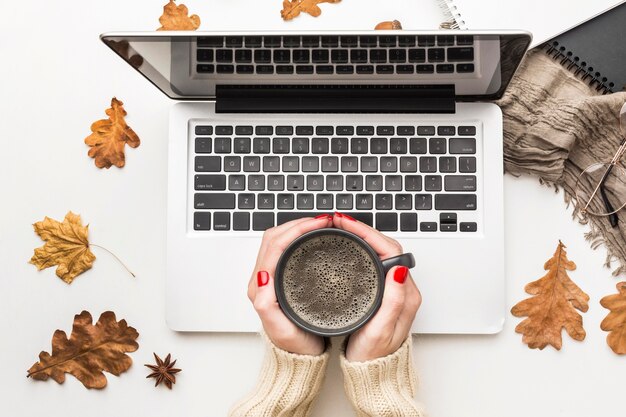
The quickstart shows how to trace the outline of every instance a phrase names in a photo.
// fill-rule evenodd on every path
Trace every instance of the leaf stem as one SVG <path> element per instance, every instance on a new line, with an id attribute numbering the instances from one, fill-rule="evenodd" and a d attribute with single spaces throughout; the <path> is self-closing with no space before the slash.
<path id="1" fill-rule="evenodd" d="M 112 252 L 106 248 L 102 246 L 95 244 L 91 243 L 88 245 L 92 246 L 97 247 L 104 250 L 114 257 L 132 276 L 132 277 L 136 277 L 136 275 L 128 268 L 124 262 L 123 263 L 119 257 L 118 257 Z"/>

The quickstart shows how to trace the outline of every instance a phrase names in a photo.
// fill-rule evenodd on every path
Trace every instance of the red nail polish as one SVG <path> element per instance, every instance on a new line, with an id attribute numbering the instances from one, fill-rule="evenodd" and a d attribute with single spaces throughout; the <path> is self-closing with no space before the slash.
<path id="1" fill-rule="evenodd" d="M 346 214 L 341 215 L 344 216 L 342 217 L 351 221 L 355 221 L 357 220 L 352 217 Z"/>
<path id="2" fill-rule="evenodd" d="M 257 283 L 259 287 L 262 287 L 268 284 L 269 279 L 269 275 L 268 272 L 264 271 L 259 271 L 257 274 Z"/>
<path id="3" fill-rule="evenodd" d="M 343 218 L 345 216 L 341 213 L 336 211 L 334 214 L 335 216 L 339 218 Z"/>
<path id="4" fill-rule="evenodd" d="M 408 275 L 408 268 L 405 266 L 400 266 L 394 271 L 393 280 L 401 284 L 405 282 Z"/>
<path id="5" fill-rule="evenodd" d="M 332 215 L 328 214 L 321 214 L 319 215 L 314 217 L 314 219 L 320 219 L 324 218 L 325 219 L 330 220 L 332 219 Z"/>

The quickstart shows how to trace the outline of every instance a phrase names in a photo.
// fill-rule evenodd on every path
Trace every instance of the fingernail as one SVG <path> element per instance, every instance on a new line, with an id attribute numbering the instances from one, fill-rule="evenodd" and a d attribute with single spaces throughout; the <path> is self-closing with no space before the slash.
<path id="1" fill-rule="evenodd" d="M 403 284 L 406 280 L 408 273 L 408 268 L 405 266 L 399 266 L 394 272 L 393 279 L 398 283 Z"/>
<path id="2" fill-rule="evenodd" d="M 314 219 L 321 219 L 332 220 L 332 215 L 328 214 L 321 214 L 319 215 L 314 217 Z"/>
<path id="3" fill-rule="evenodd" d="M 335 216 L 340 218 L 344 218 L 349 220 L 351 221 L 355 221 L 357 220 L 350 216 L 349 215 L 338 212 L 335 212 Z"/>
<path id="4" fill-rule="evenodd" d="M 269 279 L 269 275 L 268 272 L 264 271 L 259 271 L 257 274 L 257 283 L 259 287 L 262 287 L 268 284 Z"/>

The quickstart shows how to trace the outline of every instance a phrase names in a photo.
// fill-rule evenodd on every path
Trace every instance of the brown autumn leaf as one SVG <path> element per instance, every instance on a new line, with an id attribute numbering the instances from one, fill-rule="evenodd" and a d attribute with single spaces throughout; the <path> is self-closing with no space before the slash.
<path id="1" fill-rule="evenodd" d="M 616 285 L 619 294 L 608 295 L 602 298 L 600 302 L 603 307 L 610 310 L 608 314 L 601 323 L 601 329 L 608 332 L 607 343 L 616 354 L 626 354 L 626 282 L 621 282 Z"/>
<path id="2" fill-rule="evenodd" d="M 183 4 L 177 5 L 174 0 L 170 0 L 163 8 L 163 13 L 159 20 L 162 26 L 156 30 L 197 30 L 201 24 L 199 16 L 194 14 L 195 15 L 188 16 L 189 12 L 187 6 Z"/>
<path id="3" fill-rule="evenodd" d="M 114 313 L 110 311 L 102 313 L 97 323 L 93 325 L 91 313 L 83 311 L 75 316 L 71 335 L 69 340 L 63 330 L 56 330 L 52 339 L 52 355 L 44 351 L 40 352 L 39 359 L 28 371 L 28 377 L 38 380 L 46 380 L 50 377 L 61 385 L 65 381 L 65 373 L 73 375 L 87 388 L 103 389 L 106 385 L 107 380 L 103 370 L 117 376 L 129 369 L 132 364 L 132 359 L 125 353 L 136 351 L 139 346 L 136 340 L 139 335 L 136 329 L 127 325 L 125 320 L 117 321 Z"/>
<path id="4" fill-rule="evenodd" d="M 337 3 L 342 0 L 283 0 L 283 8 L 281 11 L 281 17 L 285 20 L 290 20 L 300 15 L 301 11 L 307 13 L 314 17 L 318 17 L 322 12 L 318 4 L 321 3 Z"/>
<path id="5" fill-rule="evenodd" d="M 40 270 L 57 265 L 56 273 L 59 278 L 69 284 L 80 274 L 91 268 L 96 257 L 90 250 L 88 238 L 88 225 L 83 227 L 80 216 L 69 211 L 66 215 L 62 223 L 48 217 L 41 221 L 33 224 L 35 232 L 46 242 L 43 247 L 36 248 L 30 262 Z"/>
<path id="6" fill-rule="evenodd" d="M 400 22 L 398 20 L 394 20 L 392 21 L 387 21 L 381 22 L 375 26 L 375 30 L 402 30 L 402 26 Z"/>
<path id="7" fill-rule="evenodd" d="M 588 308 L 589 296 L 585 293 L 568 277 L 567 270 L 572 271 L 576 269 L 575 263 L 569 260 L 566 255 L 565 246 L 560 241 L 552 258 L 545 263 L 544 269 L 548 271 L 545 276 L 538 280 L 530 283 L 525 288 L 526 292 L 534 296 L 516 304 L 510 311 L 515 317 L 528 317 L 517 325 L 515 331 L 523 335 L 523 342 L 531 348 L 544 349 L 548 344 L 560 351 L 562 344 L 562 329 L 565 328 L 568 334 L 575 340 L 584 340 L 586 333 L 583 327 L 582 317 L 575 309 L 586 312 Z"/>
<path id="8" fill-rule="evenodd" d="M 85 143 L 91 147 L 87 155 L 95 159 L 95 163 L 98 168 L 109 168 L 114 165 L 121 169 L 125 164 L 125 157 L 124 148 L 126 144 L 133 148 L 140 146 L 140 140 L 136 133 L 126 124 L 125 117 L 127 114 L 123 107 L 123 102 L 113 97 L 111 101 L 111 107 L 105 111 L 109 119 L 102 119 L 95 122 L 91 125 L 92 134 L 85 138 Z"/>

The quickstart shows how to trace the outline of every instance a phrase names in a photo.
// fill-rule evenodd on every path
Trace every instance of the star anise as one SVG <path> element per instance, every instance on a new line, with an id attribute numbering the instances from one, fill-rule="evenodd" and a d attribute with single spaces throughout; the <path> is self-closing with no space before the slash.
<path id="1" fill-rule="evenodd" d="M 145 378 L 155 378 L 156 380 L 155 387 L 159 385 L 162 381 L 170 390 L 172 388 L 172 384 L 176 382 L 175 374 L 181 371 L 181 369 L 175 368 L 176 360 L 170 363 L 171 358 L 171 354 L 167 355 L 164 361 L 155 353 L 153 353 L 156 361 L 156 365 L 145 364 L 146 367 L 150 368 L 153 372 Z"/>

